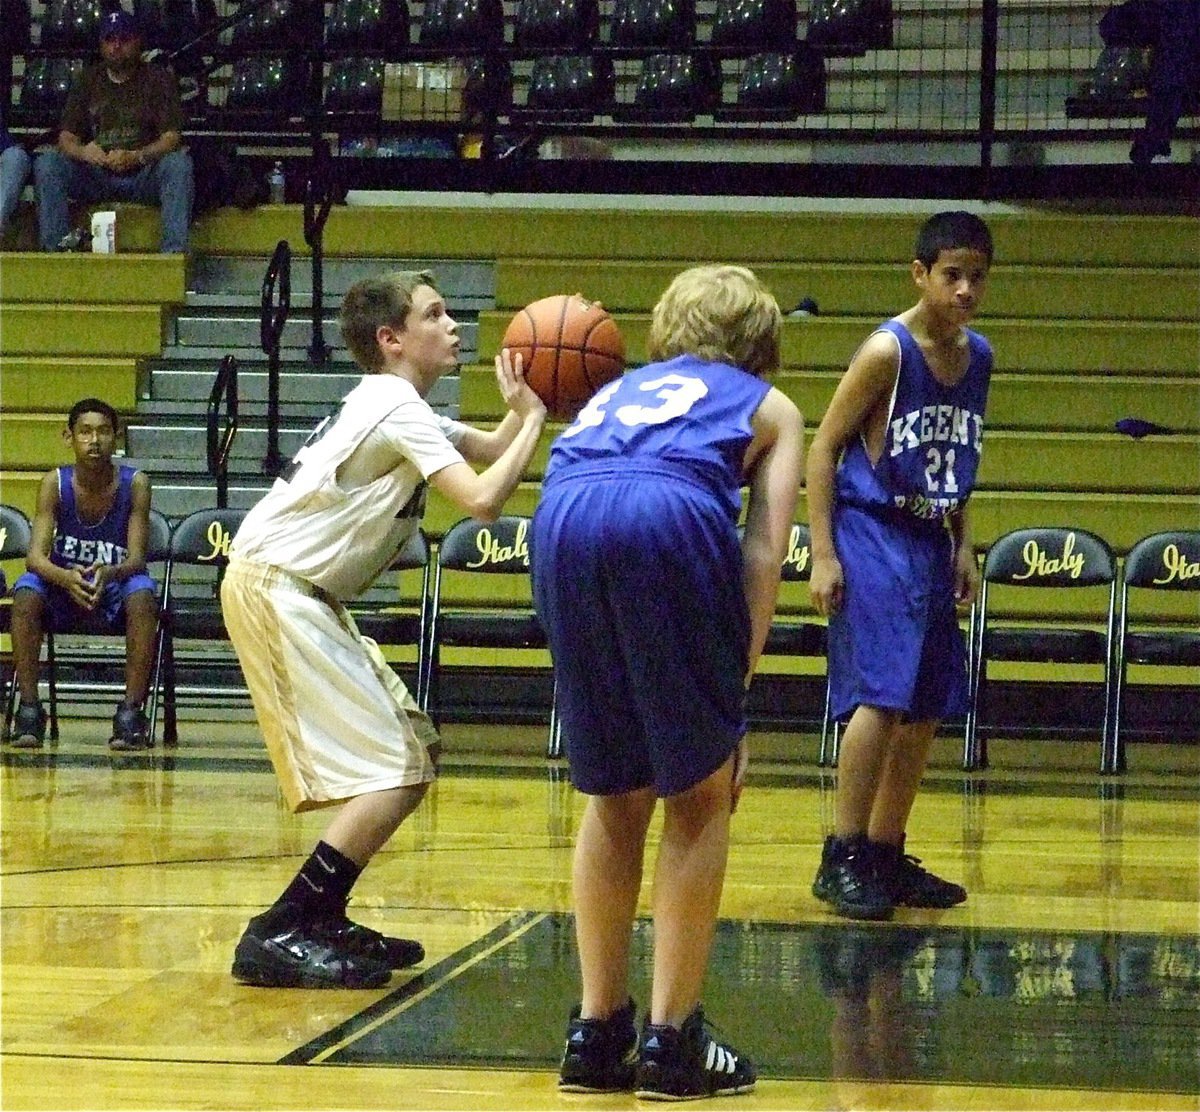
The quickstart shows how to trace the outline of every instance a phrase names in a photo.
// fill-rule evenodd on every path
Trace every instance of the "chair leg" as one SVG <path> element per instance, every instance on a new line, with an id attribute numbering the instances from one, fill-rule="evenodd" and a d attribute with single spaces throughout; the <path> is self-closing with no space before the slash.
<path id="1" fill-rule="evenodd" d="M 57 672 L 55 646 L 52 632 L 47 631 L 45 638 L 47 650 L 48 698 L 49 705 L 50 741 L 59 741 L 59 729 L 57 707 Z"/>
<path id="2" fill-rule="evenodd" d="M 173 746 L 178 744 L 176 694 L 176 674 L 172 635 L 168 632 L 164 638 L 162 691 L 163 709 L 163 746 Z"/>
<path id="3" fill-rule="evenodd" d="M 563 758 L 563 748 L 561 726 L 561 721 L 558 713 L 557 702 L 557 679 L 554 680 L 546 758 L 554 760 Z"/>
<path id="4" fill-rule="evenodd" d="M 1111 680 L 1111 695 L 1106 683 L 1106 706 L 1102 737 L 1101 774 L 1106 775 L 1125 773 L 1126 769 L 1126 757 L 1123 737 L 1121 731 L 1121 716 L 1125 678 L 1122 667 Z"/>
<path id="5" fill-rule="evenodd" d="M 155 742 L 159 700 L 163 671 L 164 639 L 164 632 L 161 622 L 157 631 L 154 658 L 148 695 L 149 701 L 149 737 L 152 747 Z"/>
<path id="6" fill-rule="evenodd" d="M 10 740 L 11 731 L 17 692 L 15 666 L 7 669 L 7 673 L 4 682 L 4 705 L 3 740 Z"/>
<path id="7" fill-rule="evenodd" d="M 830 723 L 830 705 L 831 693 L 830 684 L 827 678 L 823 715 L 818 756 L 818 767 L 827 767 L 827 760 Z"/>
<path id="8" fill-rule="evenodd" d="M 982 662 L 975 664 L 968 686 L 968 708 L 964 738 L 962 765 L 963 771 L 977 771 L 987 767 L 986 741 L 979 727 L 980 709 L 983 703 L 984 676 Z"/>

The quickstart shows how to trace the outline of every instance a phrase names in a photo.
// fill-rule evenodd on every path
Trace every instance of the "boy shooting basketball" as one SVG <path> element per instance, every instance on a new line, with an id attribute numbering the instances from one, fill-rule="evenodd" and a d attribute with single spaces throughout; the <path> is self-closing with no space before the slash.
<path id="1" fill-rule="evenodd" d="M 573 786 L 589 797 L 574 855 L 574 901 L 583 986 L 581 1003 L 569 1023 L 559 1085 L 565 1092 L 632 1090 L 645 1099 L 675 1100 L 747 1092 L 756 1084 L 753 1063 L 709 1033 L 699 1001 L 723 886 L 730 822 L 746 769 L 744 695 L 771 622 L 801 479 L 804 423 L 794 404 L 764 379 L 777 367 L 781 311 L 772 295 L 744 267 L 712 266 L 687 270 L 675 279 L 654 308 L 649 348 L 653 362 L 601 388 L 554 444 L 533 523 L 531 555 L 535 603 L 549 636 Z M 648 824 L 661 798 L 665 823 L 655 871 L 653 990 L 639 1039 L 628 989 L 630 942 L 639 893 Z M 740 488 L 750 487 L 744 539 L 739 541 Z"/>
<path id="2" fill-rule="evenodd" d="M 994 248 L 985 222 L 966 212 L 934 215 L 919 230 L 911 271 L 921 297 L 916 305 L 873 332 L 858 350 L 833 396 L 810 449 L 807 490 L 813 557 L 810 591 L 817 610 L 829 618 L 829 665 L 832 716 L 849 719 L 840 748 L 834 834 L 826 839 L 813 893 L 840 915 L 857 919 L 890 919 L 895 906 L 947 908 L 966 900 L 964 888 L 933 875 L 905 851 L 905 830 L 936 730 L 942 718 L 966 709 L 966 653 L 955 609 L 974 600 L 979 578 L 966 507 L 978 466 L 993 352 L 984 338 L 967 328 L 983 295 Z"/>
<path id="3" fill-rule="evenodd" d="M 264 498 L 248 514 L 234 539 L 222 591 L 223 611 L 282 790 L 293 811 L 342 804 L 311 856 L 273 906 L 251 920 L 236 949 L 232 974 L 245 983 L 274 986 L 370 988 L 386 983 L 392 970 L 422 961 L 425 951 L 416 941 L 389 937 L 346 919 L 345 906 L 361 870 L 420 802 L 435 774 L 437 734 L 373 643 L 361 636 L 340 600 L 355 597 L 383 571 L 421 523 L 428 483 L 472 516 L 493 521 L 521 479 L 545 422 L 545 408 L 504 353 L 496 359 L 496 379 L 509 412 L 490 433 L 436 415 L 424 399 L 435 381 L 458 364 L 459 330 L 428 272 L 399 272 L 357 282 L 346 294 L 339 316 L 343 339 L 366 375 L 342 401 L 337 414 L 320 425 Z M 488 465 L 478 474 L 467 461 Z"/>

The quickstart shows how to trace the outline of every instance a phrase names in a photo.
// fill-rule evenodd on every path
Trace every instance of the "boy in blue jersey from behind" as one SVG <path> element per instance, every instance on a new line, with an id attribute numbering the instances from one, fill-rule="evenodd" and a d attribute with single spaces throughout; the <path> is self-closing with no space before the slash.
<path id="1" fill-rule="evenodd" d="M 970 606 L 980 579 L 967 514 L 978 465 L 992 358 L 989 342 L 966 326 L 979 307 L 993 257 L 992 237 L 984 221 L 967 211 L 934 214 L 919 230 L 911 273 L 921 296 L 916 305 L 880 326 L 859 348 L 832 398 L 810 449 L 806 486 L 812 550 L 811 596 L 818 611 L 829 618 L 829 667 L 832 717 L 847 722 L 840 749 L 833 835 L 826 839 L 813 893 L 840 915 L 856 919 L 888 919 L 897 906 L 947 908 L 966 900 L 963 887 L 935 876 L 906 851 L 905 830 L 939 721 L 966 709 L 966 653 L 955 607 Z"/>
<path id="2" fill-rule="evenodd" d="M 569 1023 L 558 1087 L 567 1092 L 633 1091 L 644 1100 L 677 1100 L 749 1092 L 756 1082 L 751 1061 L 709 1033 L 699 1001 L 723 886 L 730 822 L 746 769 L 744 696 L 771 622 L 803 469 L 803 421 L 794 404 L 766 380 L 779 361 L 780 309 L 771 293 L 744 267 L 707 265 L 677 275 L 654 309 L 649 342 L 651 362 L 602 388 L 553 444 L 532 531 L 531 560 L 535 604 L 548 633 L 572 783 L 589 798 L 574 853 L 573 890 L 583 996 Z M 655 869 L 653 988 L 639 1038 L 628 984 L 631 936 L 640 891 L 647 826 L 660 799 L 665 813 Z M 744 485 L 750 487 L 743 540 L 737 530 Z"/>
<path id="3" fill-rule="evenodd" d="M 26 570 L 14 583 L 11 628 L 15 671 L 20 698 L 9 737 L 16 748 L 39 748 L 45 739 L 46 713 L 38 699 L 38 667 L 43 630 L 126 634 L 126 695 L 114 714 L 110 747 L 115 750 L 143 749 L 153 745 L 143 707 L 149 681 L 157 619 L 155 584 L 145 571 L 151 491 L 148 475 L 130 466 L 112 463 L 119 423 L 115 409 L 98 398 L 84 398 L 72 406 L 63 435 L 74 454 L 74 464 L 49 471 L 41 481 Z"/>

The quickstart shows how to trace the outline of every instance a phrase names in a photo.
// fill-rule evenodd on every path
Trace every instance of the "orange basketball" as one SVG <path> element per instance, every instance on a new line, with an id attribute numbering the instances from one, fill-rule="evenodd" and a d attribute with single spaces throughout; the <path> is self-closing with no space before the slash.
<path id="1" fill-rule="evenodd" d="M 597 390 L 620 375 L 625 367 L 625 343 L 616 323 L 603 307 L 576 294 L 550 296 L 531 303 L 515 315 L 506 330 L 502 342 L 514 355 L 521 354 L 527 382 L 542 400 L 551 416 L 560 419 L 572 419 Z"/>

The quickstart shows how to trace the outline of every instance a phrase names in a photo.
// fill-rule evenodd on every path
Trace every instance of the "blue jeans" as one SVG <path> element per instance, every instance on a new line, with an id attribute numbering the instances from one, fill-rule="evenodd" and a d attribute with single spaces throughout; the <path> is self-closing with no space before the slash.
<path id="1" fill-rule="evenodd" d="M 0 235 L 6 230 L 22 194 L 29 176 L 31 161 L 30 155 L 20 146 L 11 146 L 0 153 Z"/>
<path id="2" fill-rule="evenodd" d="M 117 175 L 90 164 L 74 160 L 56 149 L 38 155 L 34 169 L 40 245 L 44 251 L 53 251 L 70 230 L 68 200 L 74 199 L 90 202 L 110 199 L 160 205 L 162 215 L 161 251 L 165 253 L 186 253 L 193 196 L 193 172 L 191 157 L 181 150 L 169 153 L 155 163 L 129 175 Z"/>

